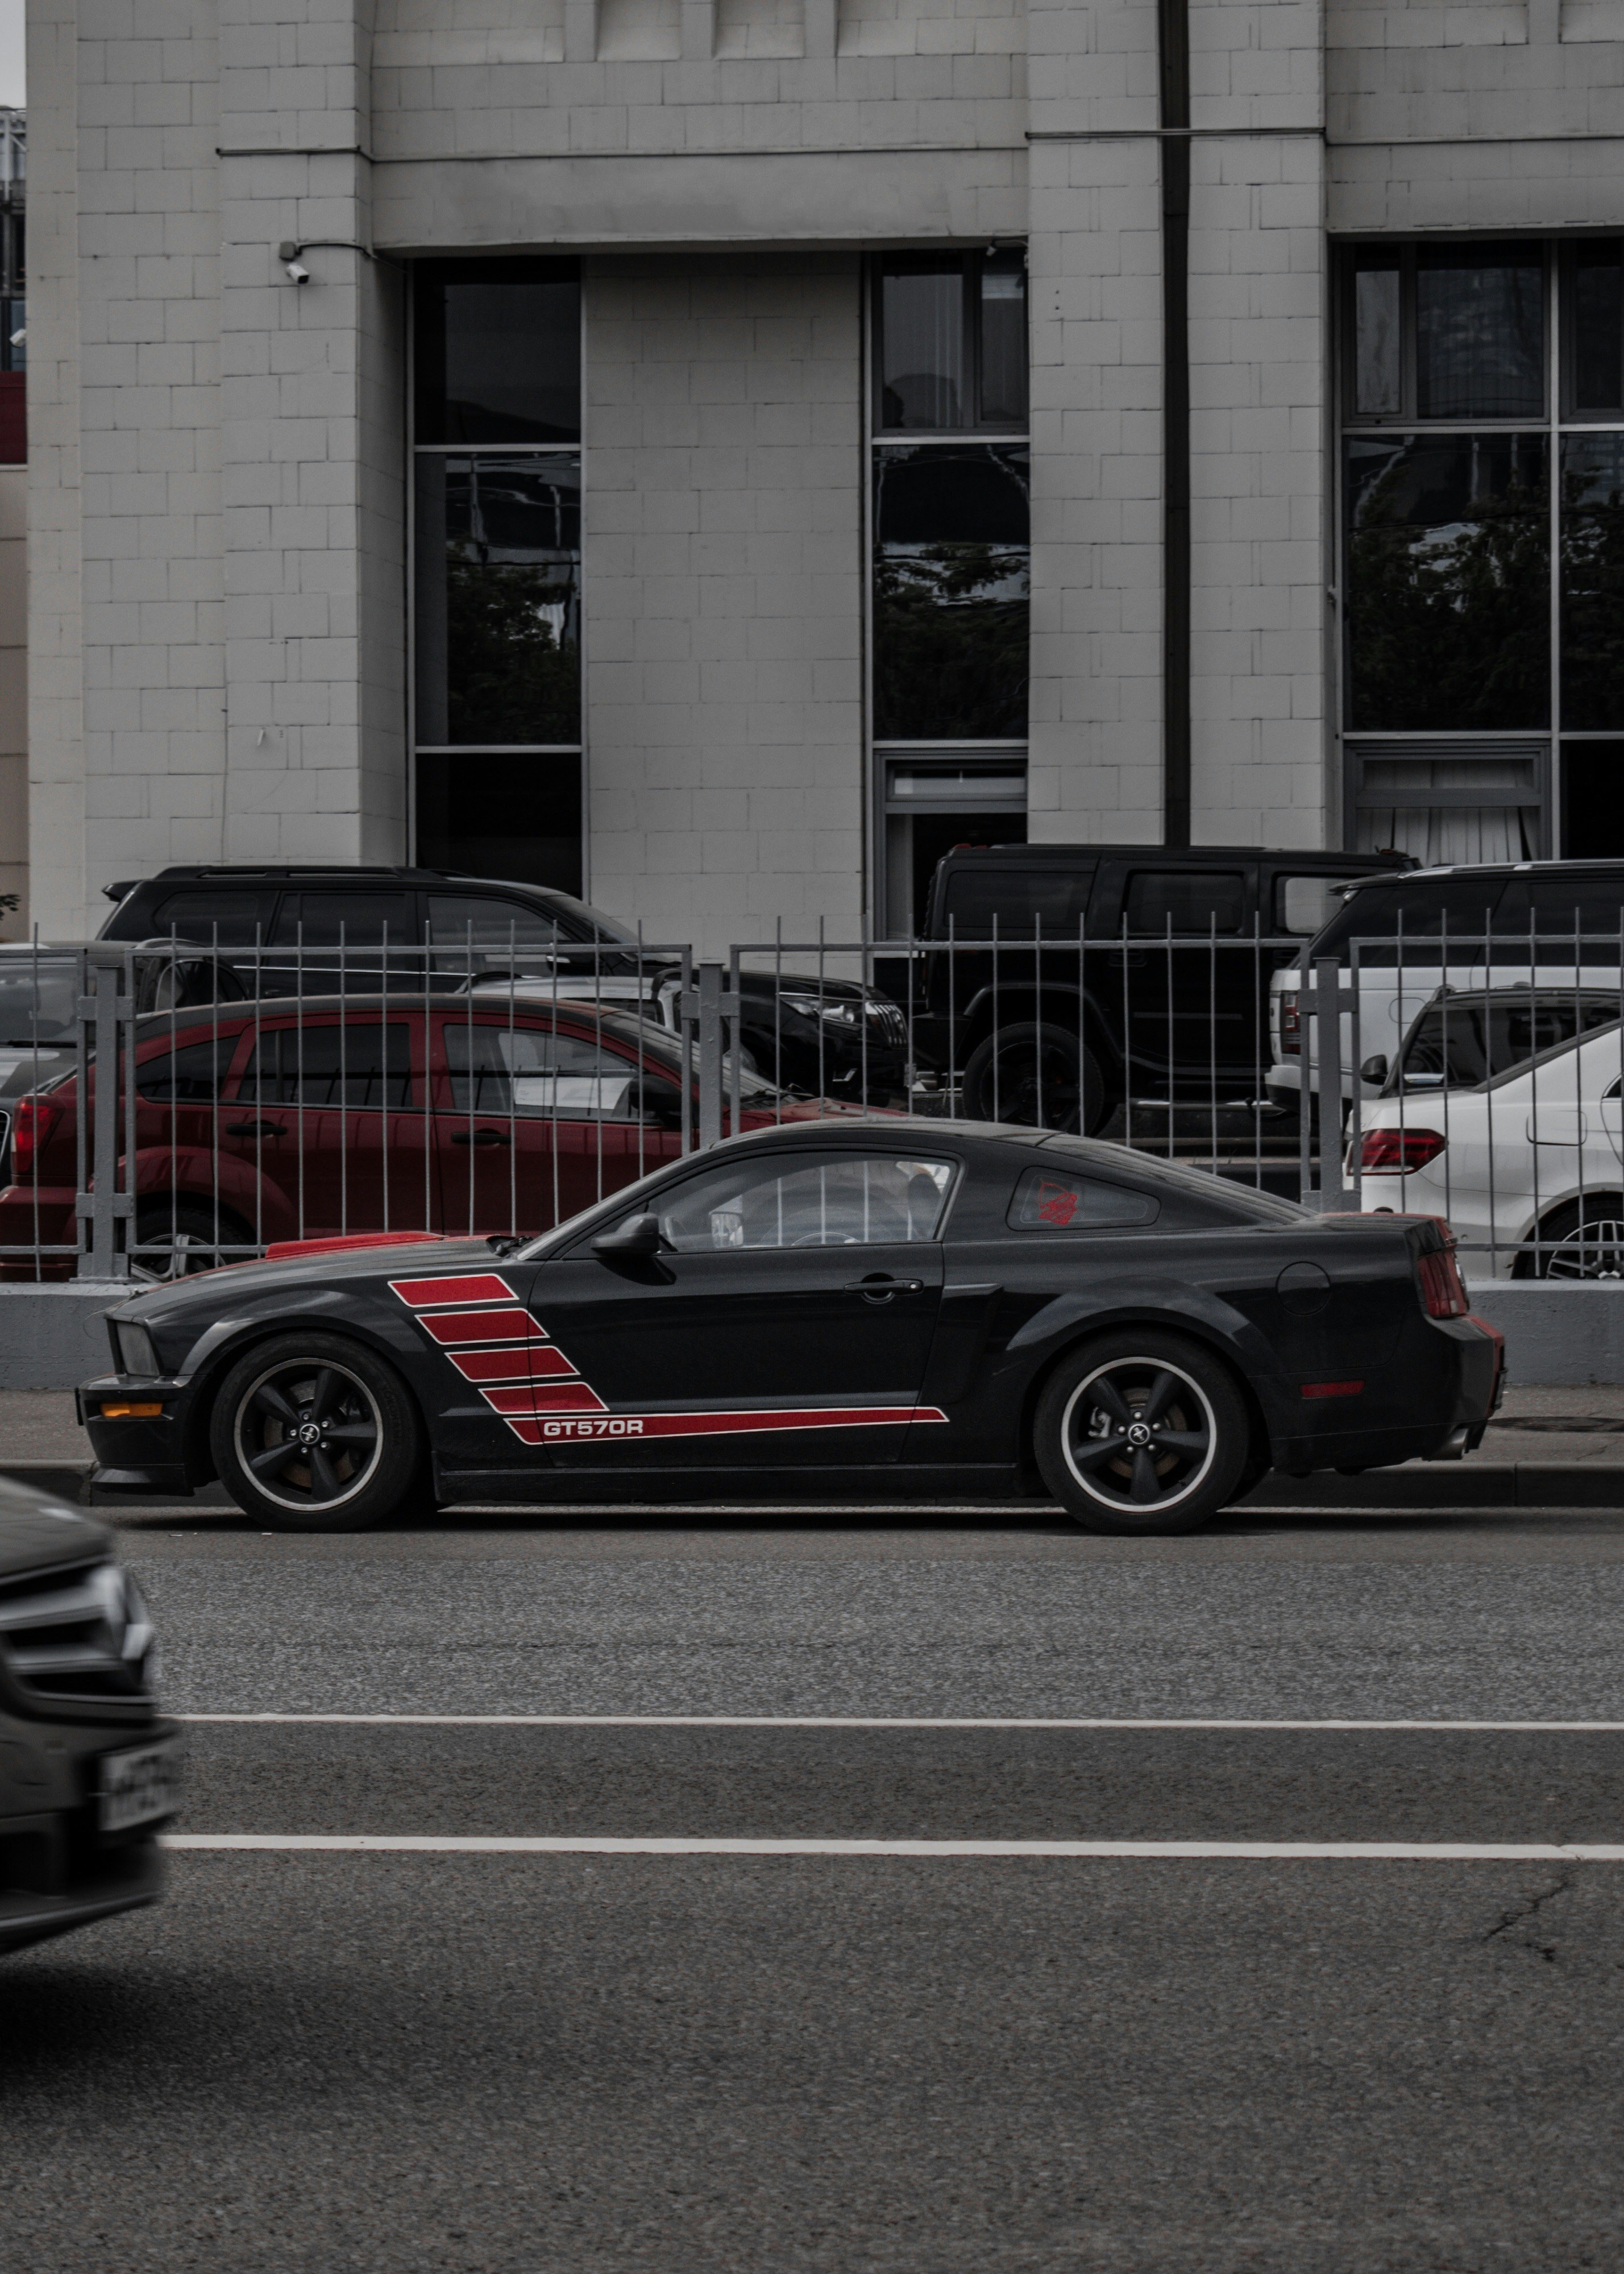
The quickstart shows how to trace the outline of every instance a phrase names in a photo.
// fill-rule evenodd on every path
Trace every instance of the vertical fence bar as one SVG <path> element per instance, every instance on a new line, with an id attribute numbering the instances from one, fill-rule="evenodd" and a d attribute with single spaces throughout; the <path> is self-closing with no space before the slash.
<path id="1" fill-rule="evenodd" d="M 1341 966 L 1337 957 L 1314 959 L 1315 1020 L 1318 1036 L 1320 1128 L 1320 1209 L 1322 1214 L 1340 1209 L 1343 1195 L 1340 1137 L 1342 1122 L 1340 1008 Z"/>
<path id="2" fill-rule="evenodd" d="M 721 1141 L 724 1081 L 721 1005 L 724 990 L 724 968 L 719 962 L 706 960 L 699 963 L 697 973 L 697 1013 L 699 1070 L 699 1149 L 709 1149 Z"/>

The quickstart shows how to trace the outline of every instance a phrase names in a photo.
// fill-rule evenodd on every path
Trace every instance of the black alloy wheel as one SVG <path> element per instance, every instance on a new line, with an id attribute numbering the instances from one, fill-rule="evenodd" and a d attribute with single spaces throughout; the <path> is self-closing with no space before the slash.
<path id="1" fill-rule="evenodd" d="M 252 1349 L 227 1375 L 215 1397 L 210 1443 L 220 1478 L 243 1510 L 278 1527 L 311 1532 L 346 1532 L 365 1528 L 401 1508 L 422 1477 L 424 1435 L 415 1404 L 395 1369 L 363 1346 L 342 1337 L 315 1332 L 282 1336 Z"/>
<path id="2" fill-rule="evenodd" d="M 1614 1194 L 1569 1203 L 1553 1213 L 1537 1236 L 1537 1243 L 1517 1260 L 1515 1276 L 1563 1280 L 1612 1281 L 1624 1280 L 1624 1200 Z"/>
<path id="3" fill-rule="evenodd" d="M 973 1050 L 964 1072 L 964 1106 L 966 1118 L 1093 1134 L 1109 1116 L 1105 1085 L 1097 1057 L 1075 1034 L 1056 1024 L 1029 1022 L 995 1031 Z"/>
<path id="4" fill-rule="evenodd" d="M 1225 1366 L 1197 1343 L 1160 1331 L 1128 1329 L 1092 1342 L 1062 1363 L 1043 1390 L 1034 1424 L 1034 1449 L 1043 1480 L 1076 1519 L 1088 1530 L 1109 1533 L 1167 1534 L 1191 1532 L 1230 1500 L 1251 1466 L 1251 1432 L 1244 1401 Z"/>

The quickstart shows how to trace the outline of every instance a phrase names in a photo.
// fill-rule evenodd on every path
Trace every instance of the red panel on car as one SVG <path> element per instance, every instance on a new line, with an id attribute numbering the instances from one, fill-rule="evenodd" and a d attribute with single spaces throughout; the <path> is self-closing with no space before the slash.
<path id="1" fill-rule="evenodd" d="M 485 1389 L 481 1393 L 496 1412 L 504 1415 L 605 1411 L 604 1402 L 583 1382 L 577 1382 L 558 1386 L 519 1386 Z"/>
<path id="2" fill-rule="evenodd" d="M 432 1313 L 421 1316 L 419 1321 L 438 1344 L 448 1345 L 545 1339 L 544 1331 L 525 1309 L 511 1308 Z"/>
<path id="3" fill-rule="evenodd" d="M 482 1350 L 451 1355 L 451 1362 L 466 1380 L 476 1382 L 514 1382 L 572 1375 L 575 1370 L 560 1350 L 551 1344 L 537 1347 Z"/>
<path id="4" fill-rule="evenodd" d="M 500 1276 L 493 1274 L 473 1274 L 465 1276 L 391 1280 L 391 1289 L 410 1306 L 416 1309 L 454 1304 L 513 1301 L 515 1291 Z"/>

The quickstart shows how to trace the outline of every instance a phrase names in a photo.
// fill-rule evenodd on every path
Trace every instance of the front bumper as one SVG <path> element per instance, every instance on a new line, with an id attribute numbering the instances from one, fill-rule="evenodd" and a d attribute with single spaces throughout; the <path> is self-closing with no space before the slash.
<path id="1" fill-rule="evenodd" d="M 156 1835 L 166 1817 L 126 1831 L 105 1833 L 99 1828 L 97 1795 L 102 1756 L 178 1739 L 178 1724 L 159 1718 L 118 1728 L 44 1720 L 6 1719 L 8 1773 L 0 1814 L 0 1953 L 12 1951 L 160 1899 L 165 1864 Z"/>
<path id="2" fill-rule="evenodd" d="M 187 1456 L 188 1383 L 174 1380 L 108 1375 L 78 1387 L 75 1392 L 77 1416 L 88 1436 L 96 1465 L 90 1481 L 94 1491 L 171 1494 L 179 1498 L 190 1497 L 196 1486 L 209 1480 Z M 158 1404 L 157 1415 L 109 1416 L 104 1406 Z"/>

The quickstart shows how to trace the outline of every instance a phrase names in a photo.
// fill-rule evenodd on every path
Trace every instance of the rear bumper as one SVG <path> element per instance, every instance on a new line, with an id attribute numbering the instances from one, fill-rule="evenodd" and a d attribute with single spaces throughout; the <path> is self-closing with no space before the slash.
<path id="1" fill-rule="evenodd" d="M 1477 1446 L 1504 1389 L 1504 1338 L 1494 1327 L 1474 1317 L 1435 1321 L 1421 1314 L 1403 1338 L 1395 1359 L 1369 1371 L 1354 1395 L 1317 1400 L 1305 1397 L 1297 1385 L 1282 1386 L 1288 1418 L 1282 1429 L 1272 1434 L 1274 1465 L 1288 1474 L 1303 1476 L 1324 1469 L 1354 1470 L 1395 1465 L 1408 1461 L 1457 1458 Z"/>

